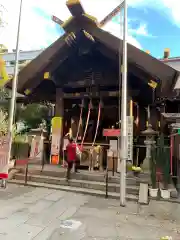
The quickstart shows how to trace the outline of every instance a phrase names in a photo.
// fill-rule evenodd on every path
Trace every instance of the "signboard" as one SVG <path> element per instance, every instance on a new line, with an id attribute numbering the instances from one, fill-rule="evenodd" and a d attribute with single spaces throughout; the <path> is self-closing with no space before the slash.
<path id="1" fill-rule="evenodd" d="M 117 146 L 118 141 L 116 140 L 110 140 L 110 150 L 114 151 L 118 151 L 117 150 L 118 144 Z"/>
<path id="2" fill-rule="evenodd" d="M 59 155 L 61 141 L 60 143 L 60 139 L 61 140 L 58 134 L 53 134 L 52 138 L 51 149 L 51 155 Z"/>
<path id="3" fill-rule="evenodd" d="M 128 152 L 127 155 L 128 153 L 127 159 L 131 161 L 133 160 L 133 117 L 129 116 L 127 116 L 127 132 L 128 136 L 127 141 L 128 148 Z"/>
<path id="4" fill-rule="evenodd" d="M 176 122 L 178 123 L 173 123 L 169 125 L 174 129 L 180 129 L 180 122 Z"/>
<path id="5" fill-rule="evenodd" d="M 6 136 L 4 136 L 0 138 L 0 178 L 5 179 L 9 178 L 8 177 L 8 166 L 9 168 L 8 159 L 9 141 L 9 138 Z"/>
<path id="6" fill-rule="evenodd" d="M 168 119 L 175 119 L 180 118 L 180 113 L 162 113 L 163 116 Z"/>
<path id="7" fill-rule="evenodd" d="M 117 156 L 118 150 L 118 140 L 110 140 L 110 144 L 109 142 L 110 146 L 109 151 L 113 153 L 112 154 L 115 158 Z"/>
<path id="8" fill-rule="evenodd" d="M 51 163 L 58 164 L 59 155 L 60 151 L 61 142 L 62 138 L 62 117 L 54 117 L 52 120 L 52 134 L 51 151 L 51 156 L 57 156 L 56 158 L 52 157 L 51 159 Z M 56 159 L 54 163 L 53 159 Z"/>
<path id="9" fill-rule="evenodd" d="M 103 136 L 108 137 L 119 137 L 120 135 L 120 129 L 103 129 Z"/>

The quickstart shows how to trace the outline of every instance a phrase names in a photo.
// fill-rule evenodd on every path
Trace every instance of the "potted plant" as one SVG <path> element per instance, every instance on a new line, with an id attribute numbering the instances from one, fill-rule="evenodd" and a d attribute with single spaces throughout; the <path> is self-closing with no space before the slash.
<path id="1" fill-rule="evenodd" d="M 151 179 L 151 187 L 149 187 L 149 194 L 152 198 L 156 198 L 158 195 L 158 191 L 156 177 L 156 158 L 157 154 L 156 149 L 157 148 L 153 147 L 152 148 L 150 163 Z"/>

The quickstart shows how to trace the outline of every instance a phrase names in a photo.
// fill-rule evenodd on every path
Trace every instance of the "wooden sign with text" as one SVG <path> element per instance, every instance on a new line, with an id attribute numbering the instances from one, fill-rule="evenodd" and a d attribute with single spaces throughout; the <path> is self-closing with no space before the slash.
<path id="1" fill-rule="evenodd" d="M 108 137 L 119 137 L 120 135 L 120 129 L 103 129 L 103 136 Z"/>

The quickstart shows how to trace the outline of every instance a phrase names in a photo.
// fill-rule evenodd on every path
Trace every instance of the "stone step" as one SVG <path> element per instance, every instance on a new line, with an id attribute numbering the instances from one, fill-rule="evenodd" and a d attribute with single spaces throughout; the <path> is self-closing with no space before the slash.
<path id="1" fill-rule="evenodd" d="M 103 182 L 99 182 L 83 180 L 72 179 L 67 182 L 65 178 L 61 178 L 53 177 L 38 175 L 28 175 L 28 181 L 35 182 L 51 184 L 58 185 L 69 186 L 79 188 L 91 189 L 98 190 L 105 192 L 106 190 L 106 186 L 105 181 Z M 120 185 L 115 183 L 108 183 L 108 192 L 115 192 L 119 193 L 120 191 Z M 138 195 L 139 191 L 139 188 L 136 186 L 127 186 L 126 189 L 127 193 L 131 194 Z M 24 175 L 22 174 L 15 174 L 15 177 L 13 177 L 17 180 L 24 180 Z"/>
<path id="2" fill-rule="evenodd" d="M 91 189 L 68 186 L 65 186 L 52 184 L 37 182 L 28 181 L 27 186 L 35 187 L 39 187 L 53 189 L 57 190 L 66 191 L 82 194 L 87 194 L 92 196 L 103 197 L 105 198 L 105 192 L 103 191 Z M 128 201 L 133 201 L 137 202 L 138 200 L 138 196 L 130 194 L 128 194 L 127 193 L 126 198 Z M 120 197 L 119 193 L 113 192 L 109 192 L 108 194 L 108 198 L 117 199 L 121 198 Z M 9 180 L 8 182 L 13 184 L 24 185 L 24 180 L 20 180 L 14 179 L 13 180 Z"/>
<path id="3" fill-rule="evenodd" d="M 104 182 L 105 180 L 105 173 L 84 171 L 80 171 L 80 173 L 76 174 L 72 173 L 71 176 L 72 179 L 89 181 L 100 182 Z M 34 175 L 39 175 L 53 177 L 64 178 L 65 174 L 65 171 L 59 171 L 43 170 L 41 173 L 40 169 L 31 169 L 31 167 L 28 171 L 29 174 Z M 127 175 L 127 185 L 134 185 L 139 186 L 140 182 L 145 181 L 143 182 L 148 182 L 148 178 L 136 177 L 131 174 L 132 175 L 128 174 L 130 175 Z M 110 171 L 108 175 L 109 183 L 114 183 L 119 184 L 120 179 L 120 175 L 118 174 L 115 175 L 117 176 L 112 176 L 112 174 Z"/>

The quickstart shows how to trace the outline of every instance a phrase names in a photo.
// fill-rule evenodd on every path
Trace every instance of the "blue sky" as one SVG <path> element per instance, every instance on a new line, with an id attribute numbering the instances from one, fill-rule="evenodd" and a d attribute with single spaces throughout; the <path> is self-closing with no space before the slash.
<path id="1" fill-rule="evenodd" d="M 165 48 L 170 48 L 171 56 L 179 56 L 180 54 L 179 40 L 180 38 L 180 26 L 179 26 L 172 21 L 166 14 L 162 13 L 159 9 L 145 8 L 137 8 L 129 7 L 128 13 L 130 21 L 131 28 L 137 28 L 138 25 L 142 25 L 143 23 L 146 28 L 148 34 L 143 36 L 141 35 L 135 34 L 134 36 L 141 45 L 144 50 L 150 50 L 151 54 L 157 57 L 162 56 L 164 47 Z"/>
<path id="2" fill-rule="evenodd" d="M 164 48 L 170 48 L 171 57 L 180 56 L 179 44 L 180 34 L 180 0 L 128 0 L 128 42 L 143 50 L 149 50 L 152 55 L 159 58 L 163 56 Z M 20 46 L 22 50 L 34 50 L 47 47 L 60 36 L 63 34 L 63 30 L 56 24 L 51 21 L 51 15 L 53 14 L 65 21 L 70 15 L 70 14 L 65 4 L 66 0 L 24 0 L 21 29 Z M 1 38 L 4 44 L 11 49 L 15 48 L 18 16 L 18 6 L 19 0 L 0 0 L 0 4 L 4 4 L 7 9 L 8 14 L 7 19 L 7 25 L 2 34 L 1 33 Z M 97 17 L 100 22 L 109 12 L 119 4 L 119 0 L 83 0 L 81 1 L 86 12 Z M 121 38 L 120 21 L 120 17 L 116 16 L 109 23 L 104 26 L 104 29 Z"/>

